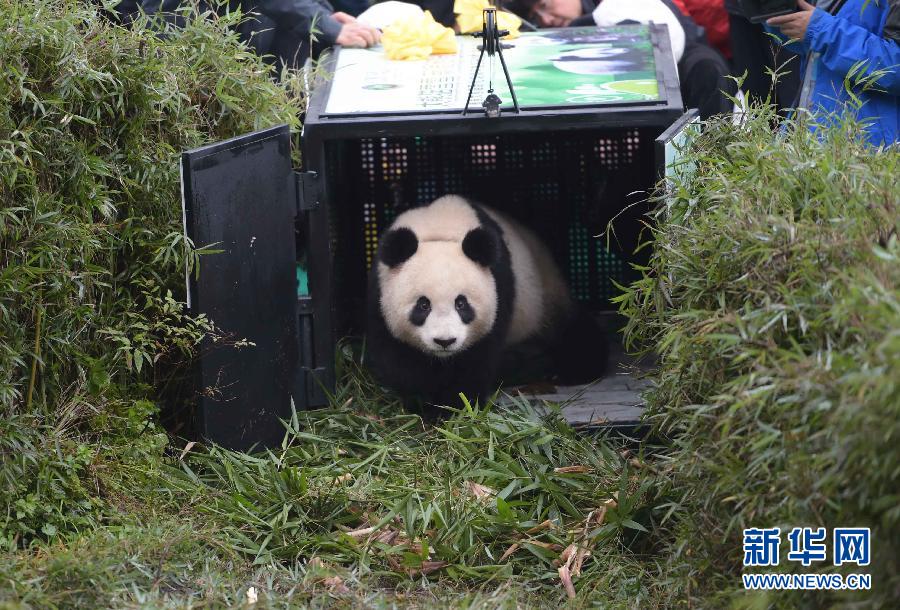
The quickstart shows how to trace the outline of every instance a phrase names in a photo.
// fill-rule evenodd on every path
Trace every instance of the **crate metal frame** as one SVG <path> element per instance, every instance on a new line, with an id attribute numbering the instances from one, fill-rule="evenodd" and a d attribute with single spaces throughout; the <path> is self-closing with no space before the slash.
<path id="1" fill-rule="evenodd" d="M 648 28 L 652 45 L 660 99 L 656 101 L 572 106 L 522 107 L 519 113 L 503 112 L 500 117 L 487 118 L 480 111 L 463 116 L 461 111 L 434 110 L 411 113 L 379 113 L 344 115 L 329 115 L 325 111 L 331 91 L 331 80 L 319 80 L 310 101 L 302 134 L 302 154 L 305 170 L 317 176 L 319 206 L 308 215 L 309 273 L 310 297 L 299 299 L 315 318 L 315 363 L 329 370 L 319 381 L 326 388 L 334 387 L 333 368 L 335 343 L 338 337 L 334 335 L 336 314 L 332 300 L 334 254 L 331 250 L 331 222 L 329 211 L 331 196 L 327 172 L 326 143 L 332 141 L 392 137 L 488 136 L 520 133 L 557 132 L 611 128 L 650 128 L 662 133 L 684 113 L 677 74 L 666 26 L 651 23 Z M 340 48 L 326 59 L 325 73 L 333 74 Z"/>

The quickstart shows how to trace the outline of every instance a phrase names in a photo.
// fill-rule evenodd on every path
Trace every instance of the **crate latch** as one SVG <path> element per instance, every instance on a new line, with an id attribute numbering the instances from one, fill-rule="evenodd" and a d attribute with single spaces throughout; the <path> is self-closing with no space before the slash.
<path id="1" fill-rule="evenodd" d="M 310 368 L 303 367 L 306 375 L 306 384 L 308 404 L 313 405 L 323 405 L 327 404 L 327 396 L 324 389 L 326 381 L 326 371 L 324 367 Z"/>
<path id="2" fill-rule="evenodd" d="M 319 178 L 318 173 L 313 171 L 306 172 L 294 172 L 296 184 L 297 202 L 297 211 L 302 212 L 309 211 L 318 209 L 320 197 Z"/>

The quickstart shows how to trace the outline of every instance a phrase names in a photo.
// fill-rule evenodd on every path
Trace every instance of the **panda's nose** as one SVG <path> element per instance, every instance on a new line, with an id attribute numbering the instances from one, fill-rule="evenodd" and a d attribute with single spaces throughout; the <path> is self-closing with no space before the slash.
<path id="1" fill-rule="evenodd" d="M 456 338 L 450 338 L 444 339 L 438 338 L 434 338 L 434 342 L 443 348 L 447 348 L 456 342 Z"/>

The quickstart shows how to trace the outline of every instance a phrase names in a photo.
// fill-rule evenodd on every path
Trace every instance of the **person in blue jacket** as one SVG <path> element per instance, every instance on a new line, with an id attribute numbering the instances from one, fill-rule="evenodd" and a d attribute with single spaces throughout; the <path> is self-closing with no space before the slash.
<path id="1" fill-rule="evenodd" d="M 803 82 L 797 107 L 823 113 L 841 112 L 845 109 L 854 109 L 858 117 L 867 124 L 867 138 L 871 144 L 889 146 L 900 141 L 900 0 L 820 0 L 815 7 L 804 0 L 798 0 L 798 12 L 771 18 L 766 22 L 770 28 L 778 28 L 782 41 L 789 49 L 806 56 L 802 70 Z M 852 85 L 859 79 L 869 77 L 873 81 L 870 86 Z M 852 104 L 855 95 L 862 104 L 857 108 Z M 851 83 L 853 96 L 846 89 L 845 82 Z"/>

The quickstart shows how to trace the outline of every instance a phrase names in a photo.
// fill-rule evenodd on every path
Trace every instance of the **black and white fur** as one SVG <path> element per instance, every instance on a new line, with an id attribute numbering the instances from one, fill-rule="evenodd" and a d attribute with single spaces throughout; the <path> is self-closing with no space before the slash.
<path id="1" fill-rule="evenodd" d="M 562 369 L 598 378 L 606 366 L 606 339 L 590 316 L 579 314 L 551 254 L 533 233 L 499 212 L 451 194 L 399 215 L 381 239 L 377 256 L 370 272 L 367 332 L 367 361 L 378 379 L 404 396 L 406 404 L 421 404 L 427 413 L 434 413 L 429 406 L 458 405 L 460 391 L 472 402 L 489 397 L 498 385 L 498 368 L 505 349 L 530 339 L 544 339 L 554 350 Z"/>

